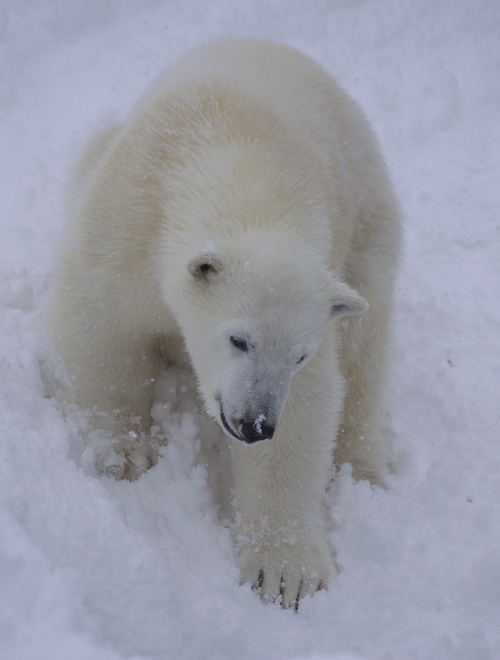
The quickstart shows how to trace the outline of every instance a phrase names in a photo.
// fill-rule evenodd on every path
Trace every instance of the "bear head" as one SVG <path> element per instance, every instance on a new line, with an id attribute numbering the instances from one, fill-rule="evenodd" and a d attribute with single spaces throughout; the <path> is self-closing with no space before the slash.
<path id="1" fill-rule="evenodd" d="M 295 244 L 293 238 L 262 233 L 251 235 L 247 231 L 243 236 L 231 236 L 215 243 L 208 240 L 201 250 L 188 259 L 182 274 L 170 291 L 168 303 L 179 323 L 207 410 L 214 417 L 229 436 L 248 443 L 272 438 L 286 402 L 294 376 L 311 360 L 321 343 L 328 323 L 345 315 L 364 311 L 369 305 L 357 292 L 334 276 L 313 251 Z"/>

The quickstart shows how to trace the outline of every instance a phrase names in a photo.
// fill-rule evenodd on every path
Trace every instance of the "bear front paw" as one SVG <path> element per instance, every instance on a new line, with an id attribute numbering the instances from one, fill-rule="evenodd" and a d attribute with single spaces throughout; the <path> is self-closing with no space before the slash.
<path id="1" fill-rule="evenodd" d="M 283 608 L 298 607 L 299 600 L 305 596 L 314 594 L 318 590 L 326 589 L 330 580 L 334 578 L 338 572 L 332 555 L 326 544 L 300 548 L 283 544 L 273 544 L 274 547 L 264 550 L 252 548 L 248 548 L 240 554 L 241 584 L 250 583 L 253 589 L 260 591 L 260 596 L 264 602 L 270 602 L 279 601 Z"/>
<path id="2" fill-rule="evenodd" d="M 136 481 L 139 477 L 158 462 L 158 446 L 150 441 L 148 442 L 143 439 L 139 441 L 133 441 L 121 440 L 109 446 L 101 446 L 95 449 L 95 464 L 98 474 L 104 475 L 112 477 L 118 481 L 124 479 L 130 481 Z"/>

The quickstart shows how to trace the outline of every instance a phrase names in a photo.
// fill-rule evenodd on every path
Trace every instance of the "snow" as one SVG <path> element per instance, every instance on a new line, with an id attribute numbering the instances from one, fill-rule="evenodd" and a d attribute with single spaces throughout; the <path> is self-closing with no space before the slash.
<path id="1" fill-rule="evenodd" d="M 248 0 L 241 4 L 230 0 L 121 0 L 5 0 L 0 8 L 0 639 L 1 660 L 161 660 L 165 659 L 278 660 L 494 660 L 500 657 L 500 308 L 499 130 L 500 6 L 496 0 Z M 212 449 L 213 428 L 196 406 L 193 392 L 181 371 L 160 381 L 153 416 L 172 439 L 157 465 L 135 483 L 117 482 L 93 474 L 91 453 L 83 447 L 74 421 L 64 420 L 53 401 L 44 398 L 38 362 L 42 304 L 50 283 L 55 247 L 64 221 L 63 206 L 67 172 L 92 132 L 124 117 L 160 70 L 192 47 L 220 34 L 266 37 L 298 47 L 328 69 L 364 108 L 380 139 L 405 215 L 405 253 L 397 288 L 394 365 L 387 403 L 387 429 L 395 448 L 395 471 L 385 492 L 351 480 L 349 466 L 343 467 L 325 497 L 335 525 L 331 540 L 341 572 L 328 591 L 303 600 L 297 613 L 262 603 L 247 585 L 240 587 L 227 522 L 214 506 L 224 469 Z"/>

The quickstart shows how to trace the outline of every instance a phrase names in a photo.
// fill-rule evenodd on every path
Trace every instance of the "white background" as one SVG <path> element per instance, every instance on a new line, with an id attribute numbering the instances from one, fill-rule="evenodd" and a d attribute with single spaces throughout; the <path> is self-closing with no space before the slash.
<path id="1" fill-rule="evenodd" d="M 0 7 L 0 658 L 7 660 L 235 659 L 250 660 L 309 658 L 384 660 L 495 660 L 500 657 L 500 162 L 500 5 L 497 0 L 166 0 L 4 0 Z M 68 170 L 94 130 L 125 117 L 155 75 L 190 48 L 220 34 L 266 37 L 295 46 L 319 61 L 363 107 L 379 137 L 405 216 L 405 253 L 397 288 L 394 364 L 387 402 L 387 429 L 395 448 L 395 470 L 387 493 L 353 481 L 345 465 L 326 497 L 335 527 L 331 540 L 341 572 L 329 590 L 304 600 L 297 613 L 262 603 L 247 585 L 240 587 L 228 530 L 218 519 L 200 452 L 208 428 L 189 391 L 181 392 L 182 374 L 174 374 L 164 384 L 168 405 L 157 404 L 157 416 L 172 440 L 157 466 L 136 483 L 117 483 L 93 476 L 85 461 L 77 430 L 43 394 L 37 355 L 44 295 L 49 290 L 56 242 L 63 224 L 63 202 Z"/>

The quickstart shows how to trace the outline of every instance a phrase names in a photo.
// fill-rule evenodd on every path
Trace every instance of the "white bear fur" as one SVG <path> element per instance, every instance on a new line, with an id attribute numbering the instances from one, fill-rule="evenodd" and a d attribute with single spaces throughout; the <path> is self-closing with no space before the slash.
<path id="1" fill-rule="evenodd" d="M 126 123 L 97 136 L 84 154 L 75 177 L 69 207 L 70 220 L 61 251 L 47 318 L 52 349 L 52 379 L 60 399 L 90 410 L 91 428 L 112 438 L 123 459 L 102 467 L 120 477 L 134 478 L 155 461 L 155 443 L 150 439 L 152 387 L 161 354 L 172 363 L 192 364 L 206 409 L 222 425 L 221 404 L 233 435 L 224 434 L 230 444 L 234 477 L 235 536 L 242 579 L 261 589 L 262 598 L 291 606 L 301 597 L 326 586 L 337 570 L 326 536 L 321 503 L 335 454 L 335 464 L 352 463 L 354 476 L 382 484 L 388 459 L 381 431 L 381 404 L 386 372 L 392 291 L 400 243 L 399 213 L 376 141 L 358 107 L 320 67 L 293 49 L 263 41 L 225 39 L 199 49 L 163 74 Z M 265 421 L 277 428 L 273 437 L 250 445 L 236 439 L 244 416 L 250 415 L 256 434 Z"/>

